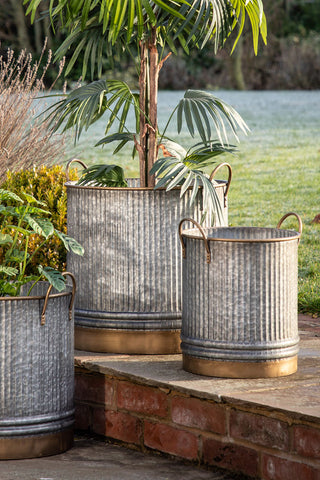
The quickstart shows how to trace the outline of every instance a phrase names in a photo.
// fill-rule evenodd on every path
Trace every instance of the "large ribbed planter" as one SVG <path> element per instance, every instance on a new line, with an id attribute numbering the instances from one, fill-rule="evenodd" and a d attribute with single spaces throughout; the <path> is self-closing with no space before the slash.
<path id="1" fill-rule="evenodd" d="M 8 297 L 0 297 L 0 416 L 0 460 L 39 457 L 61 453 L 71 447 L 73 443 L 74 403 L 73 402 L 74 376 L 74 361 L 73 356 L 74 336 L 73 311 L 72 307 L 75 290 L 75 284 L 61 293 L 53 293 L 47 282 L 40 282 L 32 291 L 32 296 Z"/>
<path id="2" fill-rule="evenodd" d="M 287 214 L 280 221 L 277 228 L 236 227 L 206 228 L 197 227 L 182 231 L 183 220 L 180 224 L 179 231 L 185 257 L 183 263 L 183 298 L 181 344 L 184 369 L 193 373 L 211 376 L 242 378 L 273 377 L 293 374 L 297 369 L 298 337 L 297 304 L 297 250 L 302 228 L 300 217 L 295 214 L 299 221 L 299 231 L 279 229 Z"/>
<path id="3" fill-rule="evenodd" d="M 81 350 L 101 352 L 148 354 L 167 354 L 180 352 L 181 307 L 182 285 L 181 279 L 182 269 L 179 247 L 179 239 L 176 228 L 180 220 L 187 215 L 201 219 L 200 203 L 190 210 L 188 204 L 190 196 L 186 195 L 181 200 L 179 188 L 168 192 L 163 189 L 141 188 L 134 186 L 127 188 L 105 188 L 82 186 L 67 182 L 68 211 L 67 216 L 68 234 L 77 238 L 84 248 L 85 254 L 80 260 L 74 256 L 68 257 L 68 268 L 74 272 L 78 286 L 75 310 L 75 347 Z M 224 220 L 227 225 L 227 195 L 231 177 L 231 170 L 229 164 L 229 181 L 217 181 L 216 188 L 224 213 Z"/>

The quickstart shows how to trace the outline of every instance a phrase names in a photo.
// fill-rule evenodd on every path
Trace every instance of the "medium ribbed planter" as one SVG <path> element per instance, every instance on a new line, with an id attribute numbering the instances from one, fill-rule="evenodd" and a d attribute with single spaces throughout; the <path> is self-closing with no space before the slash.
<path id="1" fill-rule="evenodd" d="M 167 192 L 163 189 L 141 188 L 134 186 L 127 188 L 116 188 L 82 187 L 67 181 L 68 212 L 67 216 L 68 234 L 77 238 L 84 248 L 86 254 L 78 260 L 75 255 L 68 258 L 68 268 L 74 272 L 78 286 L 75 310 L 75 347 L 81 350 L 103 352 L 149 354 L 166 354 L 180 352 L 181 306 L 182 284 L 181 280 L 182 268 L 176 228 L 180 220 L 186 215 L 201 219 L 200 203 L 190 210 L 188 204 L 191 192 L 180 200 L 180 189 Z M 217 181 L 216 187 L 224 213 L 224 220 L 227 225 L 227 195 L 231 177 L 231 170 L 229 164 L 229 181 Z"/>
<path id="2" fill-rule="evenodd" d="M 183 266 L 183 298 L 181 344 L 184 369 L 193 373 L 211 376 L 242 378 L 273 377 L 293 374 L 297 369 L 297 356 L 299 343 L 297 313 L 297 259 L 298 245 L 302 229 L 301 219 L 295 214 L 299 221 L 299 231 L 279 229 L 287 214 L 280 221 L 277 228 L 240 227 L 202 228 L 198 225 L 194 228 L 182 231 L 183 220 L 179 228 L 184 257 Z"/>
<path id="3" fill-rule="evenodd" d="M 0 460 L 39 457 L 61 453 L 71 447 L 73 442 L 74 404 L 73 404 L 74 370 L 73 350 L 74 338 L 73 311 L 72 307 L 76 284 L 60 293 L 53 293 L 47 282 L 39 282 L 32 291 L 32 296 L 8 297 L 0 297 L 0 386 Z"/>

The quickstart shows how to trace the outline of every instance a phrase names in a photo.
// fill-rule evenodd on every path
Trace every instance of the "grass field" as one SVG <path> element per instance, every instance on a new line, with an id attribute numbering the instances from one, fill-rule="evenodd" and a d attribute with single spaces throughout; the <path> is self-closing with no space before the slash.
<path id="1" fill-rule="evenodd" d="M 229 196 L 229 225 L 275 227 L 283 214 L 293 211 L 301 216 L 303 223 L 303 232 L 299 250 L 299 311 L 320 316 L 320 224 L 312 224 L 312 220 L 320 211 L 320 91 L 250 92 L 233 92 L 222 91 L 215 95 L 234 106 L 241 114 L 251 129 L 250 135 L 241 139 L 236 156 L 220 156 L 221 161 L 228 161 L 233 167 L 233 178 Z M 135 176 L 139 173 L 137 161 L 127 161 L 130 150 L 113 159 L 111 149 L 91 148 L 104 134 L 104 124 L 103 119 L 85 134 L 78 145 L 69 149 L 67 157 L 77 156 L 90 164 L 106 162 L 122 164 L 126 169 L 126 176 Z M 159 92 L 159 125 L 163 124 L 181 96 L 182 92 Z M 293 218 L 287 220 L 283 227 L 297 229 L 297 221 Z M 181 144 L 189 146 L 193 143 L 185 130 Z M 174 128 L 171 136 L 175 138 Z"/>

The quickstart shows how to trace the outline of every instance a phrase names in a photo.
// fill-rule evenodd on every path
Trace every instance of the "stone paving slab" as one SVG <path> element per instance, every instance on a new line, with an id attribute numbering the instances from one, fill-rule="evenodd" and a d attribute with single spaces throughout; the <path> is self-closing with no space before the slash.
<path id="1" fill-rule="evenodd" d="M 141 480 L 247 480 L 246 476 L 227 472 L 217 468 L 209 470 L 157 455 L 145 454 L 115 445 L 107 444 L 94 438 L 79 436 L 75 438 L 75 446 L 64 454 L 38 459 L 0 461 L 0 480 L 7 480 Z"/>
<path id="2" fill-rule="evenodd" d="M 104 354 L 98 354 L 76 351 L 75 365 L 104 374 L 114 374 L 144 382 L 144 384 L 166 388 L 172 388 L 198 397 L 211 399 L 217 402 L 230 401 L 234 403 L 249 403 L 285 412 L 289 412 L 295 416 L 315 418 L 320 421 L 320 337 L 318 331 L 319 320 L 304 316 L 299 316 L 300 334 L 300 349 L 298 359 L 298 370 L 295 374 L 285 377 L 265 379 L 230 379 L 206 377 L 192 374 L 184 371 L 182 365 L 181 355 L 162 355 L 144 356 Z"/>

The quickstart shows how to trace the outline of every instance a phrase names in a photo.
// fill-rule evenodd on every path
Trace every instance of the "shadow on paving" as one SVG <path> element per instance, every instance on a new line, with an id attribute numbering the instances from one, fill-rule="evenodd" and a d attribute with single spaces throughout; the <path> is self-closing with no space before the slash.
<path id="1" fill-rule="evenodd" d="M 234 473 L 227 472 L 220 469 L 212 469 L 208 470 L 173 459 L 163 457 L 153 454 L 145 454 L 127 449 L 120 446 L 108 444 L 96 438 L 81 436 L 76 436 L 74 447 L 64 454 L 37 459 L 0 461 L 0 480 L 118 480 L 248 480 L 248 477 Z"/>

